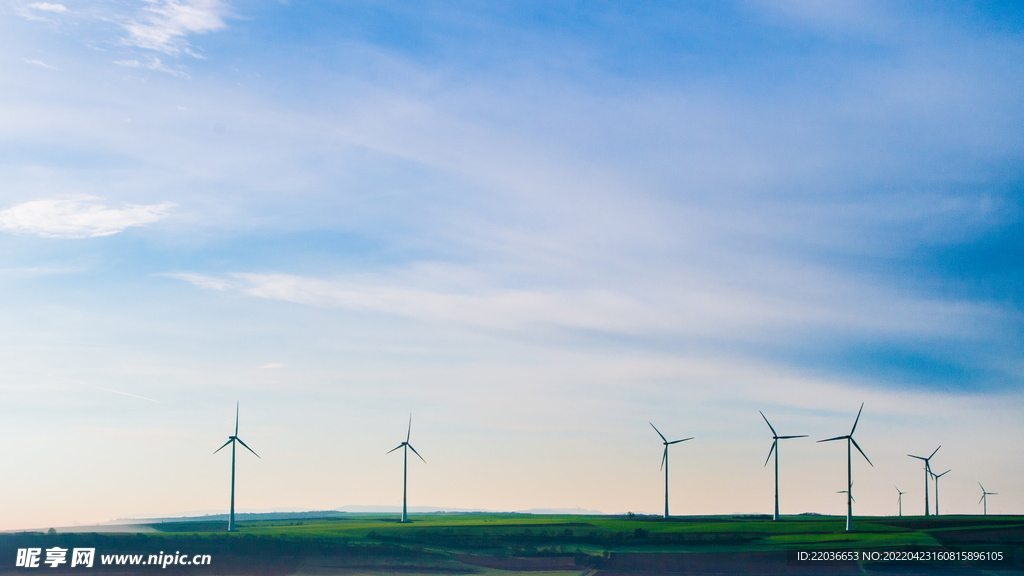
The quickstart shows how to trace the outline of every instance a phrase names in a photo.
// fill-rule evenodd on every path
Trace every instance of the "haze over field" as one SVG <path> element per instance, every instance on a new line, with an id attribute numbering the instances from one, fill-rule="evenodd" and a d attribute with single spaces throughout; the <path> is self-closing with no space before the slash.
<path id="1" fill-rule="evenodd" d="M 670 438 L 696 437 L 671 449 L 673 514 L 771 513 L 770 433 L 758 410 L 784 435 L 809 434 L 780 445 L 781 512 L 845 514 L 846 454 L 841 442 L 813 442 L 847 433 L 864 401 L 856 439 L 876 466 L 854 461 L 855 514 L 895 514 L 898 484 L 907 515 L 923 512 L 922 466 L 906 454 L 936 453 L 943 513 L 981 513 L 979 480 L 990 490 L 989 513 L 1024 513 L 1024 317 L 1024 91 L 1024 11 L 1011 4 L 760 1 L 691 3 L 611 2 L 554 5 L 541 2 L 227 2 L 219 0 L 3 1 L 0 9 L 0 273 L 0 433 L 4 439 L 0 530 L 227 508 L 229 454 L 210 455 L 233 430 L 235 401 L 241 404 L 240 435 L 262 458 L 238 453 L 238 509 L 309 509 L 401 503 L 401 456 L 383 454 L 403 440 L 410 411 L 413 442 L 427 462 L 409 462 L 409 504 L 486 510 L 569 509 L 658 513 L 662 506 L 661 443 L 648 420 Z"/>

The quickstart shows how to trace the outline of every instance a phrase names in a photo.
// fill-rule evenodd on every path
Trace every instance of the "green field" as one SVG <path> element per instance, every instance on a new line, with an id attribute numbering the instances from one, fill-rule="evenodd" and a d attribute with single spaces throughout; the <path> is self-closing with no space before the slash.
<path id="1" fill-rule="evenodd" d="M 535 576 L 558 573 L 677 573 L 681 562 L 701 560 L 706 563 L 748 562 L 734 573 L 750 572 L 757 563 L 771 562 L 778 573 L 785 573 L 786 550 L 815 550 L 1002 549 L 1017 557 L 1024 555 L 1024 516 L 857 517 L 854 532 L 845 532 L 845 518 L 813 515 L 786 517 L 776 523 L 766 517 L 723 516 L 662 518 L 652 517 L 504 514 L 412 514 L 410 523 L 398 523 L 396 516 L 326 513 L 321 517 L 311 514 L 272 518 L 248 515 L 237 523 L 237 532 L 225 534 L 226 522 L 193 520 L 149 524 L 158 532 L 143 534 L 11 534 L 0 536 L 3 552 L 22 546 L 94 546 L 99 550 L 121 553 L 153 553 L 168 550 L 213 554 L 219 567 L 234 566 L 236 572 L 208 569 L 207 573 L 330 574 L 450 573 L 465 574 L 531 573 Z M 1019 561 L 990 570 L 960 569 L 960 573 L 1019 573 Z"/>
<path id="2" fill-rule="evenodd" d="M 495 554 L 530 555 L 542 553 L 667 552 L 704 552 L 780 550 L 792 545 L 806 548 L 927 546 L 941 546 L 950 534 L 988 533 L 993 530 L 1015 534 L 1017 543 L 1024 540 L 1024 517 L 971 516 L 880 518 L 858 518 L 855 532 L 846 532 L 844 517 L 787 517 L 775 523 L 769 519 L 733 517 L 684 517 L 674 518 L 555 515 L 489 514 L 436 514 L 411 516 L 412 522 L 403 525 L 391 517 L 367 516 L 325 520 L 241 522 L 238 531 L 243 534 L 297 538 L 336 539 L 362 543 L 379 542 L 436 550 Z"/>

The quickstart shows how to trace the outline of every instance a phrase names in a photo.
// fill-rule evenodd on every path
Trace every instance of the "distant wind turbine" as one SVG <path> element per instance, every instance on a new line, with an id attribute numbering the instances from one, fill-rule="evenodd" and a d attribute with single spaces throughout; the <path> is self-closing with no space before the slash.
<path id="1" fill-rule="evenodd" d="M 236 422 L 234 435 L 228 437 L 227 442 L 215 451 L 214 455 L 229 444 L 231 444 L 231 476 L 230 505 L 228 531 L 234 531 L 235 499 L 236 442 L 240 444 L 259 458 L 261 458 L 238 437 L 238 417 L 239 407 L 236 401 Z"/>
<path id="2" fill-rule="evenodd" d="M 925 516 L 930 515 L 930 510 L 928 497 L 929 493 L 928 482 L 929 475 L 931 474 L 930 465 L 930 460 L 941 447 L 941 445 L 927 458 L 921 456 L 917 456 L 908 454 L 908 456 L 924 461 L 925 481 L 925 489 L 924 493 L 925 503 Z"/>
<path id="3" fill-rule="evenodd" d="M 649 422 L 661 438 L 663 441 L 664 449 L 661 467 L 664 469 L 665 475 L 665 506 L 664 517 L 669 519 L 669 468 L 668 464 L 669 448 L 670 445 L 693 439 L 693 437 L 672 441 L 668 441 L 664 435 L 651 423 Z"/>
<path id="4" fill-rule="evenodd" d="M 846 531 L 853 531 L 852 512 L 852 505 L 853 501 L 852 490 L 853 483 L 852 476 L 852 452 L 851 445 L 858 450 L 869 464 L 873 467 L 873 465 L 866 455 L 853 438 L 854 433 L 865 403 L 862 403 L 850 433 L 846 435 L 822 440 L 817 442 L 826 442 L 847 439 L 848 465 L 848 488 L 845 492 L 848 497 L 848 505 L 846 525 Z"/>
<path id="5" fill-rule="evenodd" d="M 994 492 L 987 492 L 982 484 L 979 481 L 979 486 L 981 487 L 982 493 L 981 500 L 980 498 L 979 503 L 984 503 L 984 515 L 987 515 L 987 495 L 994 495 L 999 494 Z"/>
<path id="6" fill-rule="evenodd" d="M 902 495 L 906 492 L 900 491 L 900 489 L 894 485 L 894 487 L 898 492 L 899 493 L 898 500 L 899 512 L 899 516 L 902 517 Z"/>
<path id="7" fill-rule="evenodd" d="M 408 522 L 407 513 L 407 478 L 408 450 L 411 449 L 425 464 L 425 461 L 422 457 L 409 442 L 411 434 L 411 414 L 410 414 L 406 440 L 391 450 L 387 452 L 388 454 L 402 448 L 403 450 L 403 490 L 402 511 L 401 522 Z"/>
<path id="8" fill-rule="evenodd" d="M 939 479 L 944 475 L 952 470 L 948 470 L 944 472 L 939 474 L 932 474 L 935 486 L 935 515 L 939 515 Z"/>
<path id="9" fill-rule="evenodd" d="M 778 456 L 778 441 L 782 439 L 788 439 L 806 437 L 808 435 L 783 436 L 779 436 L 764 414 L 759 411 L 768 426 L 772 432 L 773 436 L 773 443 L 765 463 L 765 467 L 771 458 L 773 453 L 775 454 L 775 493 L 774 500 L 775 506 L 773 520 L 779 520 L 780 516 L 779 511 L 779 479 Z"/>

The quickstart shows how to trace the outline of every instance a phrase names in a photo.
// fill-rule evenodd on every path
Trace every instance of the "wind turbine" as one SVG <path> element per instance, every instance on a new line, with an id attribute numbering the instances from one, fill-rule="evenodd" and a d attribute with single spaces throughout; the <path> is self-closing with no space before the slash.
<path id="1" fill-rule="evenodd" d="M 894 485 L 899 494 L 898 499 L 899 512 L 899 516 L 902 517 L 902 495 L 906 492 L 900 491 L 900 489 Z"/>
<path id="2" fill-rule="evenodd" d="M 779 510 L 778 455 L 778 441 L 782 439 L 790 439 L 794 438 L 807 437 L 807 435 L 783 436 L 778 436 L 775 430 L 762 412 L 759 411 L 771 430 L 773 435 L 773 443 L 768 456 L 764 465 L 766 466 L 774 451 L 775 457 L 775 507 L 773 520 L 779 520 L 780 515 Z"/>
<path id="3" fill-rule="evenodd" d="M 928 479 L 931 472 L 930 467 L 930 460 L 941 447 L 941 445 L 927 458 L 908 454 L 908 456 L 924 461 L 925 465 L 925 490 L 924 494 L 925 498 L 925 516 L 930 515 L 928 496 L 929 492 L 928 487 Z"/>
<path id="4" fill-rule="evenodd" d="M 939 515 L 939 478 L 951 471 L 952 470 L 948 470 L 940 474 L 931 473 L 934 480 L 935 488 L 935 515 Z"/>
<path id="5" fill-rule="evenodd" d="M 987 492 L 984 487 L 979 481 L 979 485 L 982 490 L 982 496 L 978 503 L 984 503 L 984 515 L 987 515 L 987 495 L 995 495 L 998 493 L 991 492 Z"/>
<path id="6" fill-rule="evenodd" d="M 261 458 L 238 437 L 238 415 L 239 407 L 236 401 L 236 422 L 234 435 L 229 436 L 227 442 L 215 451 L 214 455 L 229 444 L 231 444 L 231 478 L 230 505 L 228 531 L 234 531 L 235 499 L 236 441 L 259 458 Z"/>
<path id="7" fill-rule="evenodd" d="M 858 450 L 869 464 L 873 467 L 873 465 L 866 455 L 856 442 L 853 437 L 858 422 L 865 403 L 862 403 L 850 433 L 847 435 L 826 439 L 818 441 L 818 443 L 839 440 L 847 439 L 848 465 L 848 490 L 844 491 L 848 497 L 848 505 L 846 525 L 846 531 L 853 531 L 852 512 L 852 505 L 853 501 L 852 490 L 853 483 L 852 476 L 852 452 L 851 445 Z"/>
<path id="8" fill-rule="evenodd" d="M 403 450 L 403 490 L 402 513 L 401 522 L 408 522 L 407 513 L 407 478 L 408 450 L 411 449 L 425 464 L 425 461 L 422 457 L 409 442 L 411 434 L 411 414 L 410 414 L 406 440 L 391 450 L 387 452 L 388 454 L 402 448 Z"/>
<path id="9" fill-rule="evenodd" d="M 665 470 L 665 508 L 664 517 L 669 519 L 669 469 L 668 464 L 669 446 L 678 443 L 693 439 L 693 437 L 686 438 L 669 442 L 666 438 L 653 424 L 649 422 L 661 438 L 663 441 L 664 449 L 661 467 Z"/>

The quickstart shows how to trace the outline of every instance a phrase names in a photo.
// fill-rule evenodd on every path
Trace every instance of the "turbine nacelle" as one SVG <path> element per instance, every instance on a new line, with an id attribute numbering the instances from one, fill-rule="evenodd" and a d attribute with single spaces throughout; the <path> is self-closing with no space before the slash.
<path id="1" fill-rule="evenodd" d="M 764 465 L 765 467 L 770 460 L 772 455 L 777 449 L 778 441 L 784 439 L 789 439 L 807 437 L 809 435 L 797 435 L 779 436 L 774 428 L 763 413 L 764 412 L 758 411 L 772 432 L 773 442 Z"/>
<path id="2" fill-rule="evenodd" d="M 979 485 L 981 488 L 982 492 L 982 496 L 978 503 L 980 503 L 983 501 L 987 501 L 987 495 L 994 495 L 998 494 L 998 493 L 986 491 L 983 485 L 982 486 L 979 481 Z"/>

